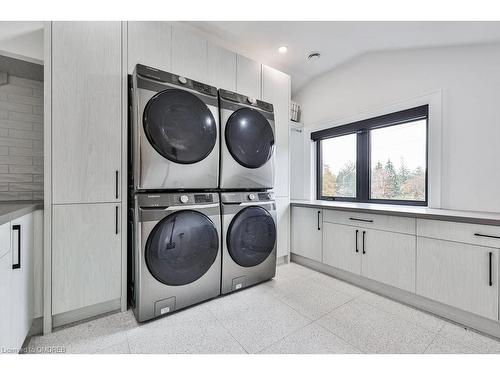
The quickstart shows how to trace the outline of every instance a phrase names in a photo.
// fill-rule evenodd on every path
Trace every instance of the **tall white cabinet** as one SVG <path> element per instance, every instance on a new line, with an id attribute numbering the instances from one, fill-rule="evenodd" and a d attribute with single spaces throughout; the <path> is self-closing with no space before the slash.
<path id="1" fill-rule="evenodd" d="M 49 232 L 51 237 L 50 256 L 45 260 L 46 272 L 50 273 L 51 285 L 50 289 L 51 301 L 45 304 L 45 329 L 49 331 L 52 324 L 65 323 L 113 310 L 126 305 L 123 297 L 126 286 L 124 282 L 125 259 L 122 255 L 122 208 L 124 184 L 124 139 L 126 135 L 124 105 L 124 96 L 126 88 L 123 42 L 122 38 L 124 25 L 120 22 L 52 22 L 51 26 L 51 85 L 48 101 L 52 103 L 50 124 L 46 124 L 51 133 L 51 174 L 50 193 L 47 198 L 51 205 Z M 141 44 L 141 36 L 133 40 L 133 53 L 144 54 L 146 59 L 151 58 L 150 46 Z M 156 24 L 150 29 L 138 24 L 136 32 L 151 36 L 158 30 L 168 34 L 168 29 Z M 161 40 L 165 35 L 155 37 Z"/>
<path id="2" fill-rule="evenodd" d="M 275 185 L 274 189 L 276 197 L 277 210 L 278 216 L 278 230 L 277 253 L 278 257 L 288 256 L 290 247 L 289 239 L 290 237 L 290 213 L 289 204 L 290 200 L 289 183 L 289 176 L 290 172 L 289 163 L 289 105 L 291 94 L 291 81 L 290 76 L 273 68 L 263 65 L 262 68 L 262 100 L 272 103 L 274 107 L 275 131 Z"/>

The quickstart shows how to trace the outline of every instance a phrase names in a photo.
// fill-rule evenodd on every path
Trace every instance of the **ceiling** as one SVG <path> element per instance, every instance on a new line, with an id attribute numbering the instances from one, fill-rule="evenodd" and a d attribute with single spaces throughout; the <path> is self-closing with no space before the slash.
<path id="1" fill-rule="evenodd" d="M 249 57 L 288 73 L 292 76 L 292 92 L 296 92 L 313 78 L 351 59 L 368 52 L 387 50 L 500 42 L 500 22 L 317 22 L 287 22 L 210 21 L 208 22 L 186 22 L 189 26 L 195 29 L 209 39 Z M 316 61 L 306 61 L 305 57 L 311 51 L 321 51 L 321 58 Z M 276 49 L 282 45 L 288 46 L 288 52 L 281 56 Z"/>
<path id="2" fill-rule="evenodd" d="M 43 22 L 21 21 L 0 21 L 0 51 L 7 52 L 10 54 L 22 56 L 41 61 L 43 60 L 43 42 L 44 26 Z"/>

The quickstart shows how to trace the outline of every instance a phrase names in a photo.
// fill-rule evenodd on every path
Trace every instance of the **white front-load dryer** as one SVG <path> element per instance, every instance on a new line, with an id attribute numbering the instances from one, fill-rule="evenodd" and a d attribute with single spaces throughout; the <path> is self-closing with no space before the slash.
<path id="1" fill-rule="evenodd" d="M 219 197 L 217 193 L 182 193 L 136 194 L 135 200 L 134 240 L 132 281 L 133 309 L 137 321 L 142 322 L 189 306 L 220 295 L 221 253 L 220 239 L 221 227 Z"/>
<path id="2" fill-rule="evenodd" d="M 132 100 L 131 121 L 132 135 L 133 183 L 135 191 L 194 189 L 213 189 L 218 187 L 219 155 L 219 120 L 217 88 L 180 76 L 153 68 L 138 64 L 135 69 L 132 79 Z"/>
<path id="3" fill-rule="evenodd" d="M 276 240 L 277 236 L 276 219 L 276 206 L 272 192 L 227 192 L 221 194 L 222 232 L 222 270 L 221 293 L 225 294 L 274 278 L 276 271 Z"/>
<path id="4" fill-rule="evenodd" d="M 275 165 L 275 131 L 273 105 L 259 100 L 225 90 L 219 89 L 219 100 L 221 131 L 221 153 L 220 188 L 226 190 L 272 189 L 274 185 Z"/>

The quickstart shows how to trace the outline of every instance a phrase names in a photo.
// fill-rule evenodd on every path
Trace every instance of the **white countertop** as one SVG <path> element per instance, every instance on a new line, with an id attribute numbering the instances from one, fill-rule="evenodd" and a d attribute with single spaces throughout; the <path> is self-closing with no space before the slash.
<path id="1" fill-rule="evenodd" d="M 0 225 L 4 224 L 12 220 L 16 219 L 39 209 L 43 209 L 43 201 L 0 201 Z"/>
<path id="2" fill-rule="evenodd" d="M 465 211 L 431 208 L 419 206 L 411 206 L 383 204 L 348 202 L 313 200 L 291 200 L 290 205 L 295 206 L 330 209 L 378 214 L 421 218 L 438 220 L 442 220 L 462 222 L 486 225 L 496 225 L 500 226 L 500 213 L 481 212 L 471 211 Z"/>

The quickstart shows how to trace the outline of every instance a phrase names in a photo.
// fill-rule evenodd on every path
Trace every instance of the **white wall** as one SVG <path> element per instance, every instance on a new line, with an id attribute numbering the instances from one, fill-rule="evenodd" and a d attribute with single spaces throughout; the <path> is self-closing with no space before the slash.
<path id="1" fill-rule="evenodd" d="M 302 120 L 308 129 L 324 128 L 326 123 L 372 111 L 377 108 L 389 107 L 396 103 L 440 91 L 442 95 L 442 151 L 441 204 L 443 208 L 483 211 L 500 212 L 500 102 L 500 44 L 381 52 L 364 55 L 313 80 L 293 98 L 302 106 Z M 303 198 L 314 198 L 311 187 Z M 306 170 L 306 176 L 314 176 L 313 170 Z M 312 169 L 312 162 L 307 166 Z"/>

